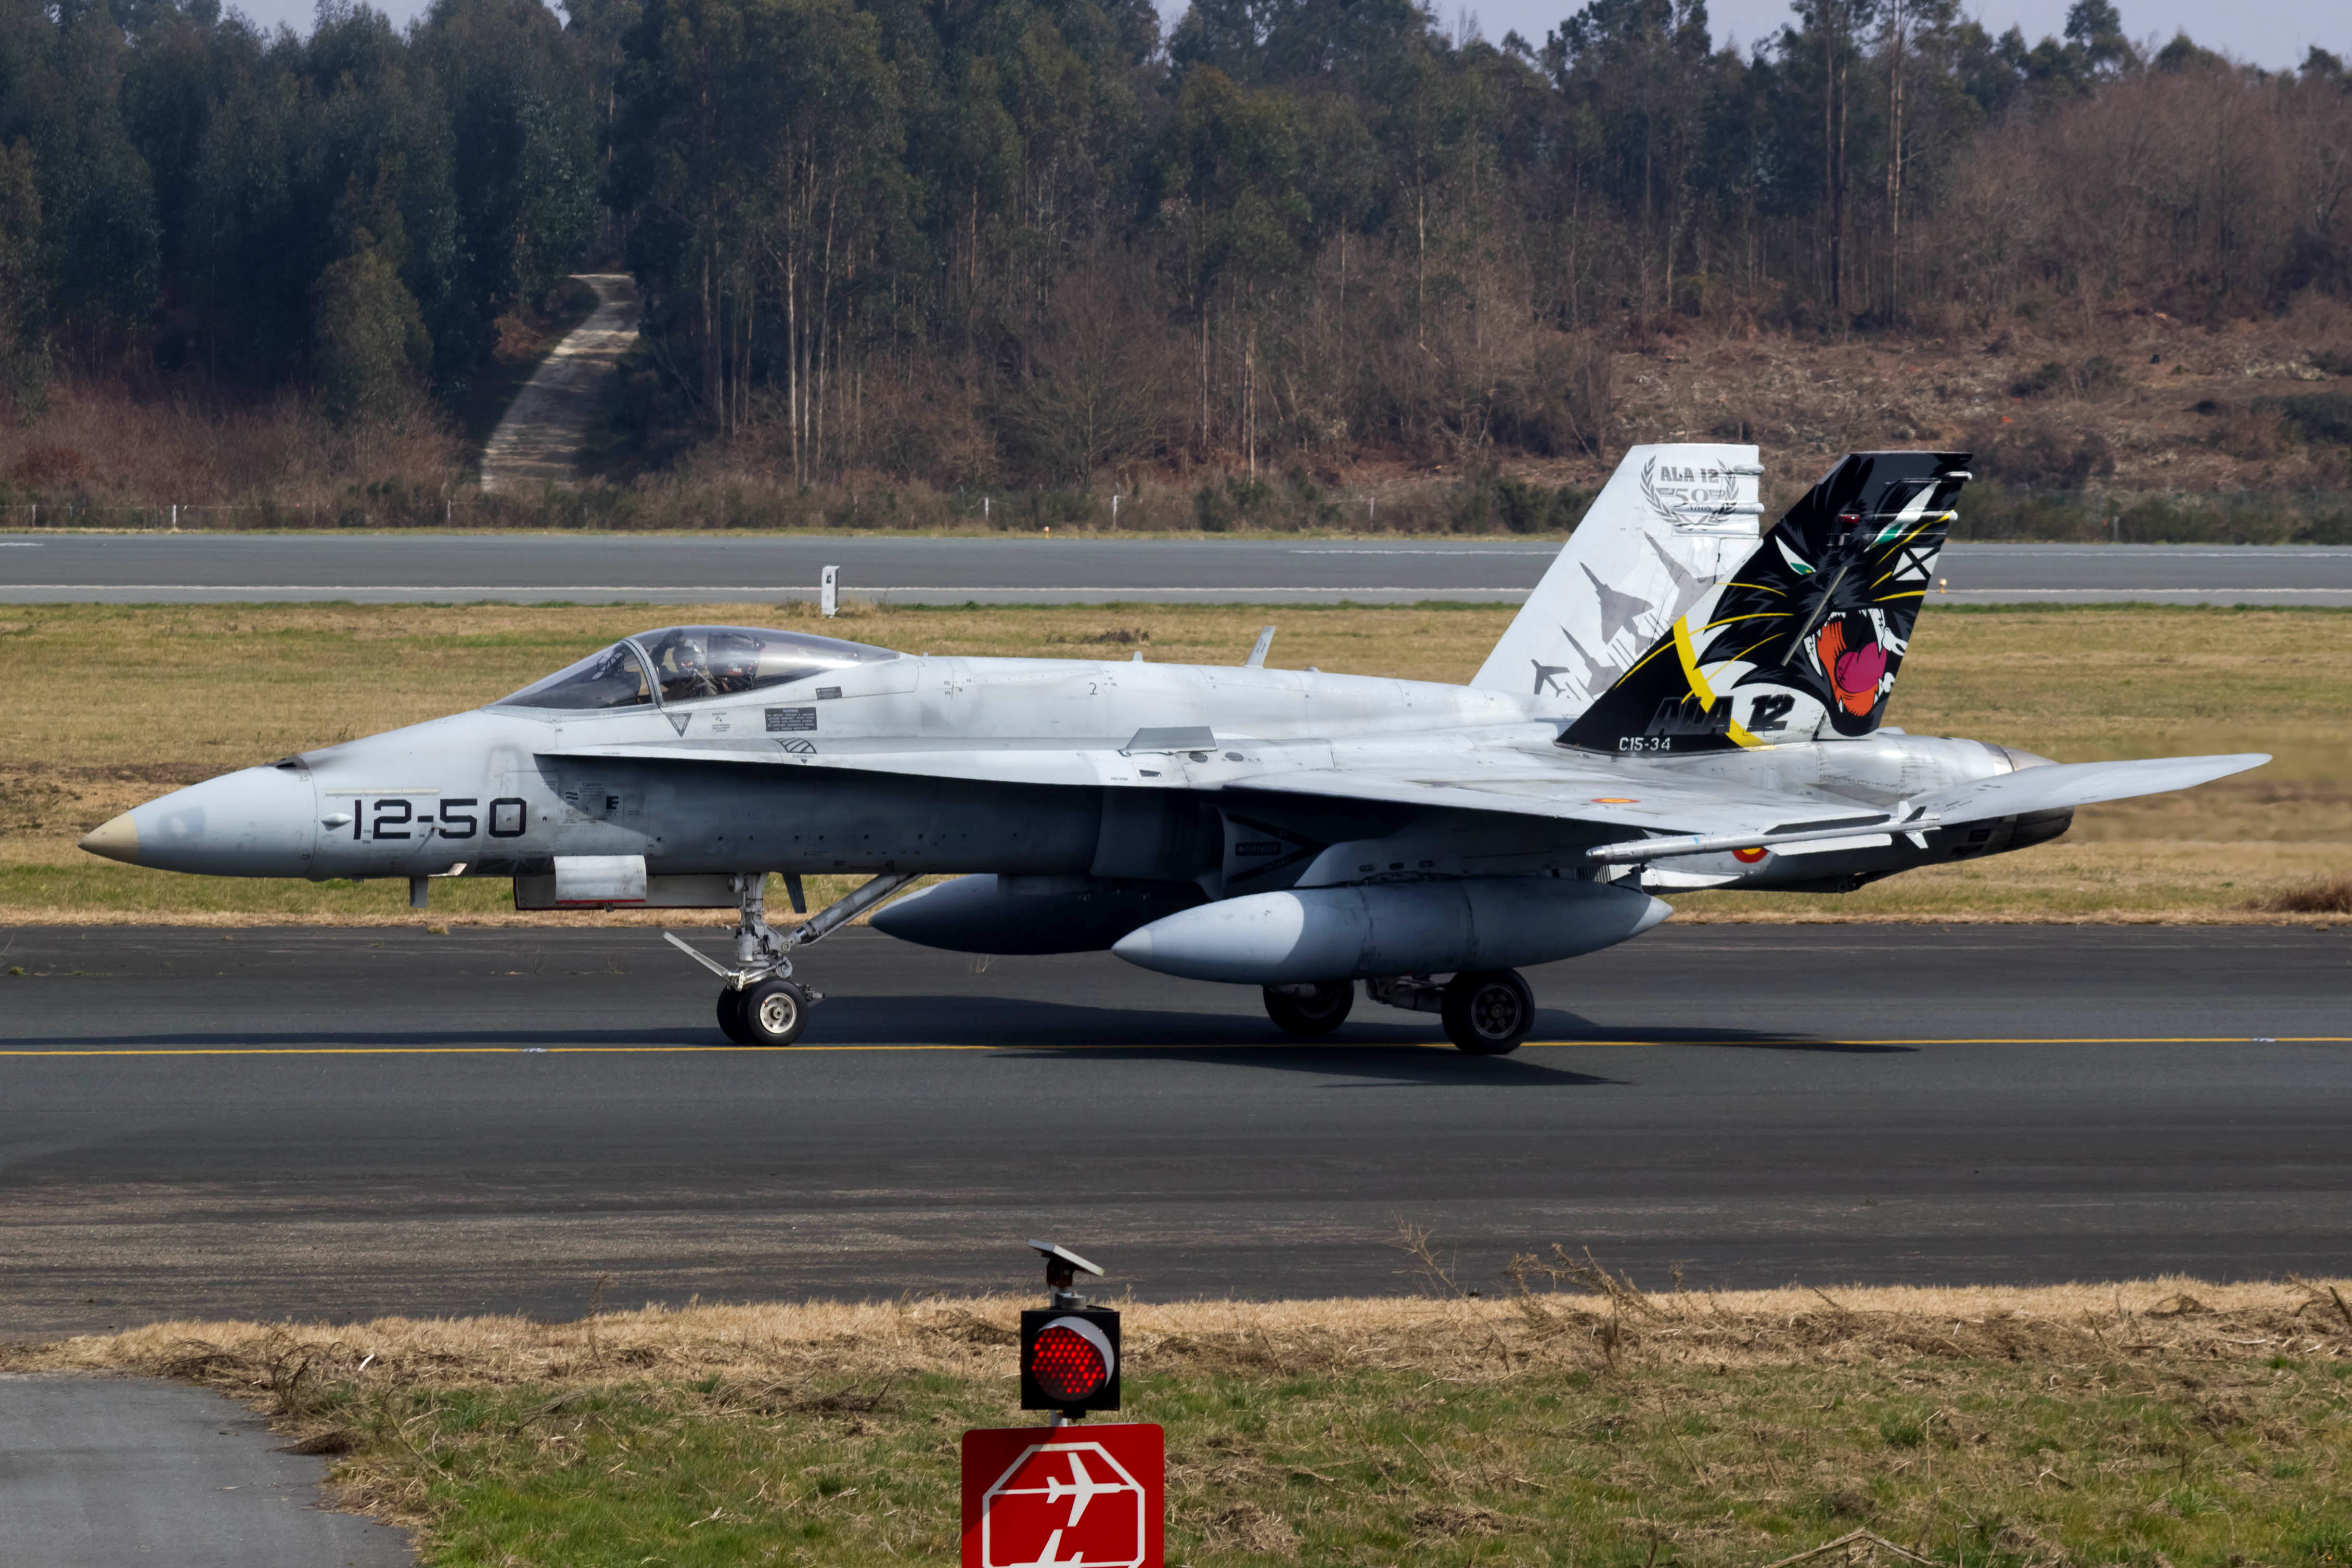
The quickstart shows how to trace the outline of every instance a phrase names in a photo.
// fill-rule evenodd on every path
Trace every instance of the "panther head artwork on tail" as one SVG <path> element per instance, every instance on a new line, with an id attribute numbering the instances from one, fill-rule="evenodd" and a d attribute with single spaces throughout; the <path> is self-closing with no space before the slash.
<path id="1" fill-rule="evenodd" d="M 1967 478 L 1965 455 L 1882 451 L 1848 455 L 1764 537 L 1745 564 L 1680 615 L 1643 656 L 1564 731 L 1562 743 L 1610 752 L 1678 752 L 1865 735 L 1878 728 L 1953 515 L 1950 506 Z"/>

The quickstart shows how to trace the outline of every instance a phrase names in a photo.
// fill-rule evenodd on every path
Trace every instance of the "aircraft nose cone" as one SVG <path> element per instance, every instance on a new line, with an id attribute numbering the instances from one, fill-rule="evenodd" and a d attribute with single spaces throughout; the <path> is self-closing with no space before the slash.
<path id="1" fill-rule="evenodd" d="M 139 837 L 137 826 L 131 812 L 117 816 L 85 835 L 79 842 L 79 847 L 94 855 L 129 864 L 138 864 Z"/>
<path id="2" fill-rule="evenodd" d="M 94 830 L 81 844 L 89 852 L 150 868 L 204 874 L 238 876 L 307 876 L 318 827 L 313 786 L 307 772 L 258 766 L 213 779 L 152 801 Z"/>

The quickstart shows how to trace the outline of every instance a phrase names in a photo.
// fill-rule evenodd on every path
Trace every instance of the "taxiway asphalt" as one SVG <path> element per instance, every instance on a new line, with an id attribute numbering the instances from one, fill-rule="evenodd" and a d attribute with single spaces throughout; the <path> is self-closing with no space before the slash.
<path id="1" fill-rule="evenodd" d="M 1025 1237 L 1068 1239 L 1145 1297 L 1390 1292 L 1415 1287 L 1390 1240 L 1402 1221 L 1430 1227 L 1469 1283 L 1488 1282 L 1511 1253 L 1562 1241 L 1656 1280 L 1677 1264 L 1693 1284 L 2045 1280 L 2188 1272 L 2225 1278 L 2342 1269 L 2352 1202 L 2352 930 L 2336 927 L 1669 926 L 1611 952 L 1530 972 L 1546 1009 L 1538 1039 L 1507 1059 L 1469 1059 L 1443 1046 L 1434 1019 L 1366 1005 L 1329 1044 L 1290 1043 L 1265 1024 L 1255 991 L 1166 980 L 1103 955 L 973 961 L 850 930 L 805 952 L 802 975 L 827 994 L 801 1047 L 764 1052 L 719 1046 L 708 980 L 648 930 L 19 930 L 1 935 L 0 1039 L 0 1331 L 18 1338 L 207 1313 L 318 1318 L 506 1310 L 576 1317 L 603 1277 L 612 1303 L 1030 1287 Z"/>
<path id="2" fill-rule="evenodd" d="M 142 1379 L 0 1375 L 0 1562 L 33 1568 L 121 1568 L 142 1561 L 183 1568 L 405 1568 L 416 1561 L 401 1533 L 373 1520 L 323 1510 L 319 1489 L 328 1461 L 289 1454 L 264 1421 L 228 1399 L 202 1389 Z"/>
<path id="3" fill-rule="evenodd" d="M 1307 602 L 1522 601 L 1559 549 L 1553 542 L 1372 539 L 1324 541 L 874 537 L 761 535 L 58 533 L 0 534 L 0 603 L 301 601 L 419 602 L 735 602 L 814 598 L 823 565 L 840 565 L 844 593 L 899 603 Z M 2152 603 L 2352 605 L 2352 548 L 1954 544 L 1940 563 L 1948 603 Z"/>

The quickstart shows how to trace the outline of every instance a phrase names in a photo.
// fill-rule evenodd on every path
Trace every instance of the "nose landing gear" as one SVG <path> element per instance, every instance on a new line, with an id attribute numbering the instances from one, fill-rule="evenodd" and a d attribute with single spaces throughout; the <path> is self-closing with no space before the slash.
<path id="1" fill-rule="evenodd" d="M 806 1026 L 808 1008 L 817 995 L 791 980 L 772 976 L 739 990 L 731 986 L 719 992 L 716 1013 L 720 1028 L 731 1041 L 740 1046 L 779 1047 L 794 1045 Z"/>
<path id="2" fill-rule="evenodd" d="M 735 968 L 723 966 L 671 932 L 663 933 L 667 942 L 728 983 L 718 1000 L 715 1017 L 728 1039 L 741 1046 L 782 1047 L 794 1044 L 805 1028 L 809 1007 L 823 996 L 793 981 L 789 950 L 817 941 L 917 879 L 914 872 L 878 875 L 797 927 L 781 934 L 764 921 L 765 873 L 751 873 L 730 879 L 739 900 Z"/>

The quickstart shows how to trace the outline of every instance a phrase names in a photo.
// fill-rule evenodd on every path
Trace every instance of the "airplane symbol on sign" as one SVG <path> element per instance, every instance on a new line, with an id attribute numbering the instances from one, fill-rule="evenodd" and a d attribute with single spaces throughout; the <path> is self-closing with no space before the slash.
<path id="1" fill-rule="evenodd" d="M 1086 1469 L 1082 1455 L 1073 1450 L 1067 1454 L 1072 1474 L 1071 1480 L 1049 1479 L 1044 1488 L 1010 1488 L 1002 1495 L 1045 1495 L 1049 1504 L 1069 1498 L 1075 1500 L 1065 1528 L 1076 1526 L 1095 1496 L 1135 1490 L 1131 1485 L 1095 1480 Z M 1041 1563 L 1053 1563 L 1062 1561 L 1054 1555 L 1060 1533 L 1057 1530 L 1044 1556 L 1037 1560 Z"/>
<path id="2" fill-rule="evenodd" d="M 1046 1491 L 1049 1503 L 1067 1495 L 1076 1499 L 1067 1521 L 1072 1527 L 1077 1523 L 1094 1497 L 1099 1493 L 1114 1493 L 1129 1489 L 1116 1483 L 1094 1481 L 1087 1472 L 1081 1454 L 1074 1452 L 1069 1455 L 1073 1479 L 1069 1483 L 1049 1480 Z"/>
<path id="3" fill-rule="evenodd" d="M 1164 1472 L 1163 1439 L 1157 1426 L 1111 1425 L 1078 1439 L 1025 1429 L 968 1433 L 965 1438 L 963 1568 L 1162 1568 L 1160 1479 Z"/>

